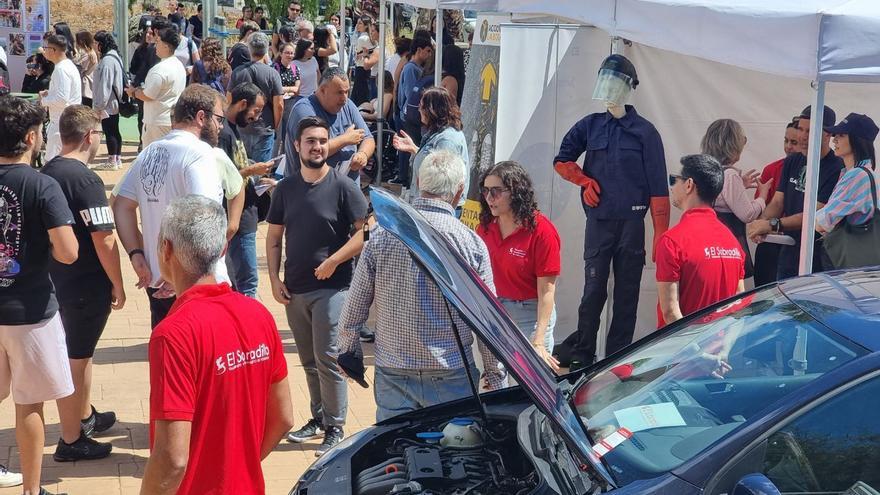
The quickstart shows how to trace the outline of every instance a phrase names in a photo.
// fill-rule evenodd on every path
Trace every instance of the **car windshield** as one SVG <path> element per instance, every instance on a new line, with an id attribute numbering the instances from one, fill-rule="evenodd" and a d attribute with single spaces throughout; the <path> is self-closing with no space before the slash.
<path id="1" fill-rule="evenodd" d="M 864 349 L 830 331 L 789 300 L 776 288 L 770 288 L 737 299 L 732 303 L 678 322 L 671 332 L 606 365 L 581 386 L 573 396 L 574 404 L 595 448 L 620 487 L 638 479 L 650 479 L 673 469 L 692 458 L 716 441 L 740 427 L 768 406 L 811 381 L 865 353 Z"/>

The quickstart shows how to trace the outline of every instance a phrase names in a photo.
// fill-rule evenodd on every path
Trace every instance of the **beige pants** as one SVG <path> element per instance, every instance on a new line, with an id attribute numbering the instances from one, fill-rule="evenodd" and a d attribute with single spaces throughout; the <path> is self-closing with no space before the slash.
<path id="1" fill-rule="evenodd" d="M 143 127 L 142 142 L 144 147 L 148 146 L 149 144 L 162 138 L 166 135 L 171 132 L 172 128 L 170 125 L 163 125 L 149 124 L 145 122 Z"/>

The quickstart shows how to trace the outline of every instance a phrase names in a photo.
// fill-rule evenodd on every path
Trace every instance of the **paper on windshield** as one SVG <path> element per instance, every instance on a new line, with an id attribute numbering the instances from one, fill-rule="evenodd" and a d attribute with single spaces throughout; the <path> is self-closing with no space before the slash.
<path id="1" fill-rule="evenodd" d="M 620 426 L 627 429 L 632 432 L 636 432 L 656 428 L 678 426 L 682 426 L 686 425 L 685 421 L 677 409 L 673 402 L 662 403 L 640 406 L 623 409 L 613 412 Z"/>

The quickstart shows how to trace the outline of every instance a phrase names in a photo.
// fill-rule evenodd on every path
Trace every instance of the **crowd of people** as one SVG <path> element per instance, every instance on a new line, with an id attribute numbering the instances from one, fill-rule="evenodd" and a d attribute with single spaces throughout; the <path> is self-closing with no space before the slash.
<path id="1" fill-rule="evenodd" d="M 537 354 L 555 372 L 561 367 L 555 354 L 556 282 L 562 272 L 561 235 L 539 208 L 527 166 L 508 160 L 489 167 L 471 184 L 460 106 L 464 85 L 463 52 L 454 45 L 444 47 L 442 80 L 434 81 L 434 39 L 426 29 L 395 41 L 395 53 L 379 68 L 377 24 L 368 16 L 357 18 L 348 53 L 340 53 L 341 20 L 319 27 L 302 18 L 302 4 L 291 0 L 286 15 L 270 24 L 261 8 L 245 7 L 237 26 L 241 39 L 223 56 L 222 42 L 203 33 L 200 12 L 187 19 L 182 4 L 171 4 L 167 18 L 151 8 L 127 72 L 111 32 L 72 32 L 65 23 L 54 24 L 28 66 L 26 88 L 40 94 L 37 104 L 10 96 L 0 96 L 0 339 L 0 398 L 12 393 L 22 474 L 0 469 L 0 486 L 23 485 L 24 493 L 39 494 L 44 435 L 43 402 L 55 399 L 62 422 L 54 457 L 57 462 L 98 459 L 111 455 L 112 445 L 91 438 L 115 425 L 116 415 L 91 406 L 91 360 L 110 314 L 127 303 L 121 265 L 126 255 L 149 304 L 152 330 L 149 347 L 151 452 L 141 493 L 263 493 L 261 462 L 283 438 L 296 444 L 320 438 L 318 457 L 344 440 L 348 405 L 348 378 L 364 384 L 363 342 L 375 341 L 376 421 L 471 394 L 470 376 L 478 376 L 488 391 L 508 386 L 508 374 L 496 355 L 478 341 L 482 371 L 471 351 L 474 337 L 459 315 L 446 312 L 442 293 L 422 272 L 401 241 L 375 224 L 360 185 L 363 179 L 400 184 L 413 207 L 447 240 L 495 295 Z M 834 110 L 806 108 L 785 126 L 784 156 L 758 172 L 736 168 L 748 140 L 741 125 L 730 118 L 712 122 L 702 139 L 700 153 L 682 157 L 673 174 L 651 178 L 652 196 L 662 197 L 683 212 L 679 223 L 668 229 L 654 221 L 658 328 L 744 290 L 749 277 L 758 285 L 798 274 L 809 125 L 822 116 L 815 271 L 841 266 L 822 247 L 822 235 L 846 224 L 862 225 L 874 216 L 876 124 L 866 115 L 850 114 L 837 125 Z M 257 229 L 267 222 L 265 254 L 273 303 L 283 305 L 308 387 L 310 420 L 294 429 L 291 397 L 279 331 L 263 302 L 258 301 Z M 594 208 L 616 193 L 575 163 L 588 149 L 565 137 L 556 172 L 581 187 L 584 204 Z M 123 112 L 138 116 L 141 140 L 138 154 L 107 199 L 104 181 L 91 169 L 118 170 L 123 166 L 119 122 Z M 660 135 L 628 107 L 612 117 L 660 147 L 646 150 L 662 162 Z M 469 189 L 479 190 L 479 225 L 472 231 L 458 219 Z M 378 153 L 390 153 L 394 164 L 383 178 L 370 169 Z M 640 249 L 625 270 L 642 272 L 645 239 L 641 232 Z M 639 237 L 625 222 L 615 222 L 607 235 Z M 375 121 L 386 120 L 393 129 L 390 140 L 375 135 Z M 573 134 L 611 124 L 607 117 L 575 127 Z M 103 137 L 109 161 L 93 167 Z M 618 348 L 631 344 L 632 334 L 615 337 Z M 377 88 L 378 70 L 385 70 L 385 87 Z M 372 309 L 376 332 L 365 328 Z M 616 290 L 639 291 L 622 280 Z M 378 109 L 378 90 L 387 97 Z"/>

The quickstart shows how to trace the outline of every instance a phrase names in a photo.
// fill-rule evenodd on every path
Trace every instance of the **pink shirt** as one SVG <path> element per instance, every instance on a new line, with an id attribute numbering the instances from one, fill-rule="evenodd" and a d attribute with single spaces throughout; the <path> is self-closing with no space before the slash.
<path id="1" fill-rule="evenodd" d="M 743 223 L 748 223 L 758 218 L 766 206 L 765 200 L 761 198 L 755 199 L 752 194 L 744 187 L 739 170 L 733 167 L 726 167 L 724 170 L 724 181 L 722 190 L 714 204 L 714 210 L 721 212 L 733 212 Z"/>

